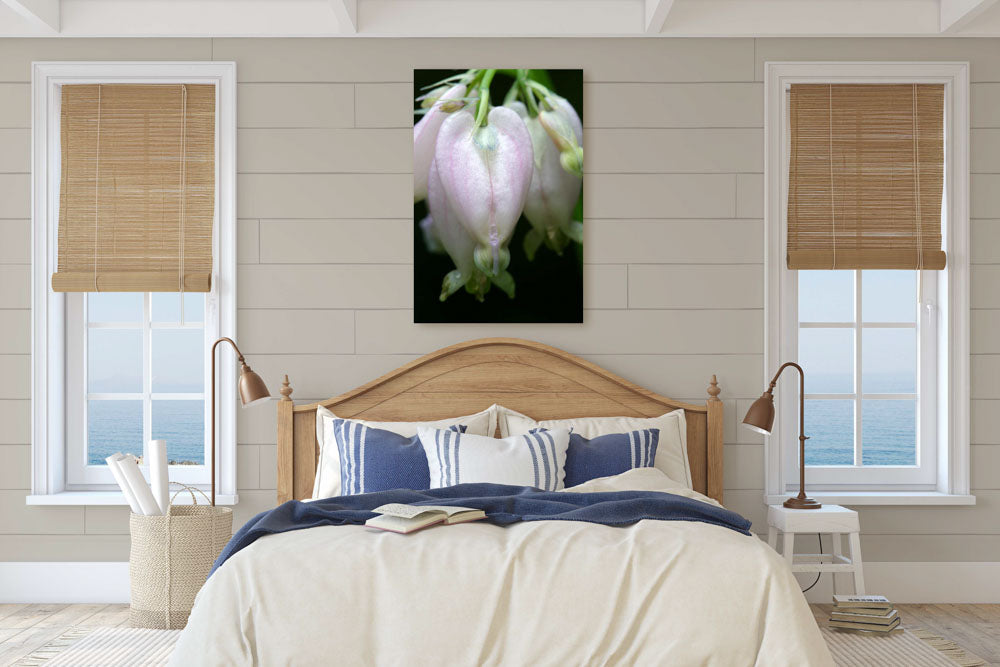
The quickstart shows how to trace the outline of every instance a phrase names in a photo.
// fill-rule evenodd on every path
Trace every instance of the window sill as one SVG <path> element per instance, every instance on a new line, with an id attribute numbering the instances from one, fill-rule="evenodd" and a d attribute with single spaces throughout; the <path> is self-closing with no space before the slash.
<path id="1" fill-rule="evenodd" d="M 80 506 L 84 505 L 105 506 L 128 506 L 123 494 L 118 491 L 65 491 L 52 494 L 39 494 L 26 496 L 26 505 L 49 506 Z M 216 504 L 229 506 L 238 504 L 238 495 L 222 495 L 216 494 Z M 173 504 L 182 505 L 193 505 L 190 494 L 185 493 L 177 494 Z M 200 504 L 208 504 L 205 500 L 198 495 Z"/>
<path id="2" fill-rule="evenodd" d="M 922 505 L 967 506 L 977 504 L 975 495 L 953 494 L 931 491 L 911 491 L 889 492 L 867 491 L 828 491 L 810 492 L 806 493 L 812 498 L 822 503 L 849 506 L 917 506 Z M 766 495 L 766 504 L 780 504 L 795 494 Z"/>

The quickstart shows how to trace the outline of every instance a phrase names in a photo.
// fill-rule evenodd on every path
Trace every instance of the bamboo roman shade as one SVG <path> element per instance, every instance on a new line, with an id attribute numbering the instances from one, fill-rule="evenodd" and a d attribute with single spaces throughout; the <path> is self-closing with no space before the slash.
<path id="1" fill-rule="evenodd" d="M 944 164 L 944 86 L 939 84 L 792 84 L 790 88 L 790 156 L 788 205 L 787 264 L 789 269 L 944 269 L 947 260 L 942 247 L 942 207 Z"/>
<path id="2" fill-rule="evenodd" d="M 62 85 L 61 114 L 61 179 L 57 271 L 52 277 L 53 290 L 59 292 L 121 291 L 210 291 L 212 268 L 212 232 L 215 202 L 215 85 L 197 84 Z"/>

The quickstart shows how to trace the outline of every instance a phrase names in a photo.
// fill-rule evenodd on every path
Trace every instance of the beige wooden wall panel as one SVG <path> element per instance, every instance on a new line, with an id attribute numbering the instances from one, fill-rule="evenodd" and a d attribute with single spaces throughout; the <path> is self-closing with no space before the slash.
<path id="1" fill-rule="evenodd" d="M 3 102 L 0 106 L 0 128 L 30 128 L 31 124 L 30 113 L 30 85 L 26 83 L 0 83 L 0 98 Z"/>
<path id="2" fill-rule="evenodd" d="M 265 40 L 213 39 L 213 52 L 216 59 L 238 61 L 240 81 L 269 82 L 411 82 L 413 68 L 453 68 L 473 60 L 479 63 L 502 63 L 508 67 L 584 68 L 585 81 L 638 82 L 725 82 L 753 80 L 754 41 L 749 39 L 687 40 L 641 40 L 627 39 L 582 40 L 520 39 L 402 39 L 380 40 L 280 39 Z"/>
<path id="3" fill-rule="evenodd" d="M 288 84 L 272 83 L 264 84 L 242 83 L 237 86 L 238 128 L 355 128 L 355 87 L 351 84 Z"/>
<path id="4" fill-rule="evenodd" d="M 338 219 L 332 220 L 260 220 L 260 263 L 271 264 L 372 263 L 411 263 L 413 259 L 413 239 L 414 227 L 412 217 L 381 220 L 377 219 L 363 220 Z"/>
<path id="5" fill-rule="evenodd" d="M 963 60 L 972 61 L 973 223 L 973 485 L 982 498 L 976 508 L 934 508 L 924 523 L 922 508 L 863 508 L 865 558 L 872 560 L 996 560 L 1000 541 L 1000 343 L 1000 175 L 996 147 L 1000 125 L 1000 40 L 697 40 L 411 40 L 309 40 L 0 40 L 0 172 L 0 264 L 0 329 L 9 335 L 0 348 L 0 452 L 0 560 L 125 560 L 129 552 L 124 508 L 25 508 L 25 463 L 30 436 L 29 363 L 24 336 L 30 286 L 28 146 L 30 61 L 35 60 L 235 60 L 238 64 L 238 181 L 239 343 L 274 391 L 288 372 L 298 400 L 317 400 L 350 389 L 440 346 L 484 335 L 522 336 L 563 347 L 651 389 L 680 399 L 702 401 L 708 377 L 715 372 L 723 389 L 727 505 L 763 525 L 763 439 L 739 427 L 739 418 L 763 388 L 763 61 L 784 59 Z M 584 325 L 413 325 L 410 110 L 412 68 L 461 66 L 468 63 L 583 68 L 587 136 L 585 316 Z M 276 486 L 274 409 L 265 407 L 238 411 L 238 523 L 273 504 Z"/>
<path id="6" fill-rule="evenodd" d="M 29 219 L 8 219 L 0 221 L 0 236 L 4 241 L 0 246 L 0 264 L 30 264 L 30 252 L 31 226 Z"/>

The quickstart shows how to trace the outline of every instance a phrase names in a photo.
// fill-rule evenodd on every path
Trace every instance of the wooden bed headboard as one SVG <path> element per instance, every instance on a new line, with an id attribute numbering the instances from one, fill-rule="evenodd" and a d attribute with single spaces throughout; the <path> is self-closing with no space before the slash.
<path id="1" fill-rule="evenodd" d="M 594 416 L 658 416 L 673 409 L 685 409 L 687 428 L 687 444 L 694 489 L 721 502 L 723 498 L 723 404 L 718 397 L 720 390 L 713 374 L 706 403 L 700 405 L 684 403 L 641 388 L 589 362 L 561 350 L 537 342 L 511 338 L 485 338 L 452 345 L 426 355 L 360 387 L 323 402 L 294 406 L 287 375 L 278 401 L 277 450 L 277 502 L 311 497 L 318 455 L 315 422 L 317 406 L 322 405 L 340 417 L 384 421 L 425 421 L 475 413 L 497 403 L 540 420 Z"/>

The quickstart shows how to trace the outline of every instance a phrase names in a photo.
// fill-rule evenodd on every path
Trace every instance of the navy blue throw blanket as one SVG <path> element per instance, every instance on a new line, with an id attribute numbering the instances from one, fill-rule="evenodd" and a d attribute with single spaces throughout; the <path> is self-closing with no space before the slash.
<path id="1" fill-rule="evenodd" d="M 247 522 L 231 539 L 214 564 L 212 573 L 234 554 L 263 536 L 326 525 L 359 525 L 377 515 L 370 510 L 388 503 L 459 506 L 485 510 L 487 522 L 502 526 L 522 521 L 560 520 L 589 522 L 613 526 L 629 525 L 644 519 L 671 521 L 697 521 L 730 529 L 748 535 L 750 522 L 739 514 L 703 502 L 664 492 L 634 491 L 583 493 L 542 491 L 535 488 L 485 483 L 467 483 L 449 487 L 420 491 L 401 489 L 356 495 L 334 497 L 307 503 L 293 500 L 259 514 Z"/>

